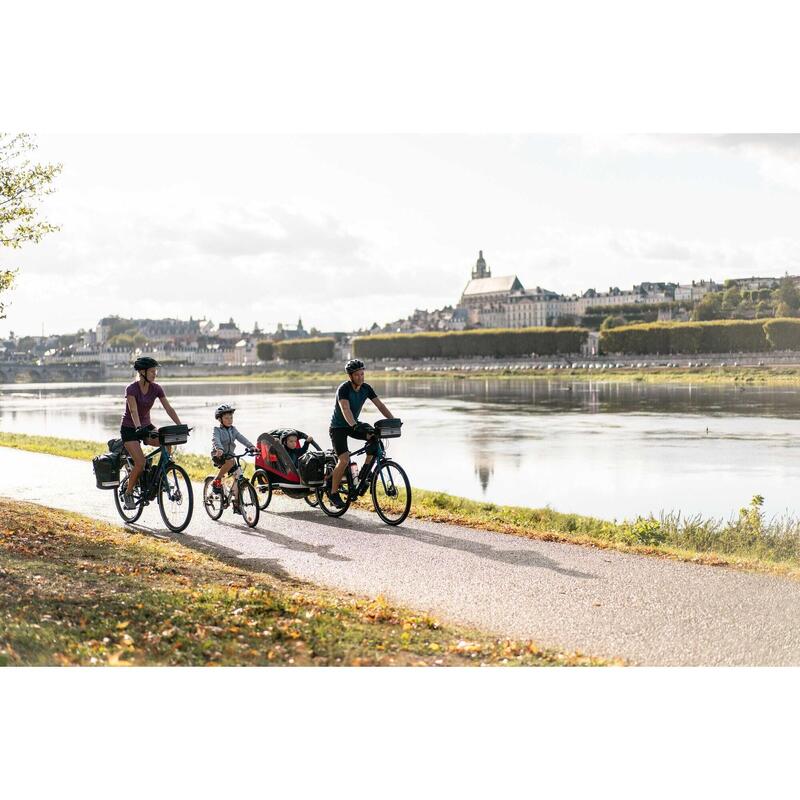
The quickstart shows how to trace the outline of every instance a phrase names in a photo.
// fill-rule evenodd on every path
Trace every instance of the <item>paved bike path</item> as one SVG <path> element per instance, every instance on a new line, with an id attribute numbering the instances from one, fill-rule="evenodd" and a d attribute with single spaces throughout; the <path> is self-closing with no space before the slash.
<path id="1" fill-rule="evenodd" d="M 410 519 L 397 529 L 382 524 L 374 514 L 352 510 L 340 519 L 331 519 L 300 501 L 277 496 L 253 531 L 227 510 L 219 522 L 210 521 L 200 504 L 201 488 L 195 483 L 195 514 L 185 534 L 169 534 L 155 504 L 148 506 L 136 527 L 232 558 L 251 568 L 372 596 L 382 594 L 392 601 L 451 621 L 514 637 L 532 639 L 543 645 L 651 665 L 800 665 L 800 581 L 565 544 L 545 542 Z M 75 511 L 120 525 L 111 492 L 95 490 L 91 463 L 0 448 L 0 495 Z"/>

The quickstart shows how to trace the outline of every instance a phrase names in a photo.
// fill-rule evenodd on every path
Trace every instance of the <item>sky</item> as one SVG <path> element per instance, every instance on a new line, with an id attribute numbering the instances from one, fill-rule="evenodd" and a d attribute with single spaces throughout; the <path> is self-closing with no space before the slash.
<path id="1" fill-rule="evenodd" d="M 0 336 L 63 333 L 94 327 L 102 316 L 206 318 L 218 323 L 232 318 L 244 329 L 274 330 L 277 323 L 293 325 L 301 316 L 306 329 L 351 330 L 404 317 L 416 309 L 456 304 L 481 249 L 494 275 L 517 274 L 524 285 L 568 293 L 631 287 L 633 283 L 800 273 L 800 135 L 377 135 L 244 135 L 47 135 L 37 136 L 36 159 L 64 164 L 53 195 L 43 201 L 43 215 L 62 229 L 21 250 L 0 252 L 0 266 L 20 268 L 15 288 L 4 296 L 7 318 L 0 321 Z"/>

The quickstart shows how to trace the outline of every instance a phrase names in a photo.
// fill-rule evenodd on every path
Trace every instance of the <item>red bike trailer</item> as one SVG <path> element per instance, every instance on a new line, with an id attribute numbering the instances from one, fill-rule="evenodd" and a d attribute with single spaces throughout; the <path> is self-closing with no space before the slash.
<path id="1" fill-rule="evenodd" d="M 251 481 L 256 489 L 261 510 L 265 510 L 269 504 L 274 491 L 280 491 L 290 498 L 303 499 L 312 507 L 317 507 L 317 489 L 324 484 L 324 480 L 304 482 L 287 450 L 279 438 L 286 430 L 291 430 L 297 434 L 298 440 L 308 439 L 308 435 L 295 429 L 277 429 L 262 434 L 257 438 L 258 451 L 255 462 L 256 470 Z M 312 442 L 313 447 L 322 453 L 322 450 L 316 442 Z M 331 453 L 330 458 L 335 465 L 335 458 Z"/>

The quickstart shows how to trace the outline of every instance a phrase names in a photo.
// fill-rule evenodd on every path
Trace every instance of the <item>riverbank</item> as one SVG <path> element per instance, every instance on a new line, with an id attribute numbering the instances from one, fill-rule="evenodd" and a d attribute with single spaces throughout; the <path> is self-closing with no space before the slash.
<path id="1" fill-rule="evenodd" d="M 642 517 L 618 522 L 582 515 L 558 512 L 548 508 L 538 509 L 481 502 L 437 492 L 414 488 L 411 517 L 536 539 L 608 548 L 645 555 L 665 557 L 710 565 L 773 573 L 800 579 L 800 520 L 767 520 L 761 510 L 761 498 L 756 497 L 731 520 L 685 518 L 676 512 L 659 517 Z M 85 460 L 105 451 L 105 444 L 98 442 L 33 436 L 0 432 L 0 446 Z M 176 458 L 187 470 L 192 480 L 202 481 L 210 470 L 209 458 L 179 452 Z M 365 496 L 356 505 L 371 510 L 371 501 Z"/>
<path id="2" fill-rule="evenodd" d="M 555 362 L 550 369 L 544 364 L 537 369 L 526 367 L 507 367 L 487 368 L 477 365 L 469 368 L 457 367 L 450 369 L 369 369 L 368 376 L 370 381 L 471 380 L 547 380 L 596 382 L 681 383 L 753 386 L 782 385 L 800 385 L 800 367 L 773 366 L 753 367 L 714 366 L 704 367 L 611 367 L 601 364 L 591 367 L 572 368 Z M 276 383 L 287 382 L 320 383 L 341 382 L 344 378 L 340 372 L 303 372 L 296 369 L 262 374 L 223 376 L 162 378 L 183 383 L 252 382 Z"/>
<path id="3" fill-rule="evenodd" d="M 0 665 L 521 665 L 540 666 L 601 665 L 602 660 L 542 649 L 530 642 L 497 639 L 474 630 L 442 625 L 428 616 L 388 604 L 382 598 L 370 599 L 252 572 L 189 549 L 175 541 L 161 540 L 74 514 L 37 505 L 0 499 Z"/>

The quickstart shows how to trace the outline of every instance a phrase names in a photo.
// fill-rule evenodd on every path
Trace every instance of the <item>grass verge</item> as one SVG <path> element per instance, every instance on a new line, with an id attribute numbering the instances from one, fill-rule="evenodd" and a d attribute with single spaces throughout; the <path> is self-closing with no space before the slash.
<path id="1" fill-rule="evenodd" d="M 763 498 L 756 496 L 730 520 L 684 517 L 677 512 L 616 522 L 582 515 L 558 512 L 551 509 L 499 505 L 472 500 L 443 493 L 414 488 L 411 517 L 536 539 L 602 547 L 645 555 L 655 555 L 710 565 L 769 572 L 800 579 L 800 520 L 788 519 L 767 520 L 762 513 Z M 0 446 L 88 460 L 105 449 L 103 443 L 6 433 L 0 432 Z M 176 460 L 184 466 L 193 480 L 201 480 L 211 471 L 209 458 L 178 452 Z M 357 503 L 363 508 L 371 508 L 371 501 L 366 496 Z"/>
<path id="2" fill-rule="evenodd" d="M 800 367 L 767 366 L 741 367 L 725 366 L 665 368 L 657 367 L 647 369 L 627 368 L 596 370 L 581 369 L 525 370 L 505 368 L 490 370 L 476 365 L 475 369 L 433 370 L 409 370 L 398 372 L 389 372 L 376 368 L 369 371 L 371 381 L 420 380 L 443 379 L 457 380 L 476 379 L 554 380 L 561 381 L 671 383 L 738 385 L 800 385 Z M 169 378 L 166 373 L 162 378 L 176 382 L 288 382 L 295 381 L 328 383 L 343 380 L 340 373 L 319 373 L 296 370 L 283 370 L 274 372 L 249 375 Z"/>
<path id="3" fill-rule="evenodd" d="M 0 665 L 597 665 L 609 662 L 540 648 L 531 642 L 496 639 L 478 632 L 442 625 L 428 616 L 391 605 L 381 598 L 371 600 L 243 570 L 169 540 L 163 541 L 92 520 L 81 515 L 0 499 Z"/>

